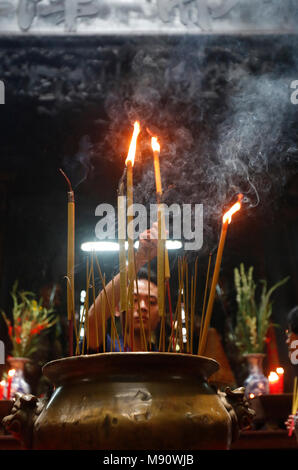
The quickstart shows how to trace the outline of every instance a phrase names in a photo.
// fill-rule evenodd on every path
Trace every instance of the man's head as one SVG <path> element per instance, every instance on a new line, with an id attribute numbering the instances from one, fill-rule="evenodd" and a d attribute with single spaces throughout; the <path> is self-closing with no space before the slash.
<path id="1" fill-rule="evenodd" d="M 289 353 L 289 357 L 291 361 L 291 362 L 296 364 L 298 347 L 298 306 L 296 306 L 289 312 L 288 317 L 288 323 L 287 338 L 286 342 L 288 345 Z"/>
<path id="2" fill-rule="evenodd" d="M 134 284 L 134 323 L 135 331 L 141 331 L 141 317 L 143 322 L 143 326 L 146 332 L 150 331 L 153 332 L 159 324 L 160 318 L 158 307 L 158 294 L 157 281 L 155 273 L 150 273 L 150 283 L 148 279 L 148 273 L 145 269 L 141 269 L 138 274 L 138 280 Z"/>

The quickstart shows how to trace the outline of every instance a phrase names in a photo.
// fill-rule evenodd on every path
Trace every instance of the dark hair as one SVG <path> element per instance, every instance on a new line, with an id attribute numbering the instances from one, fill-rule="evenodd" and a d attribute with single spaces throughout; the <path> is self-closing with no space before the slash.
<path id="1" fill-rule="evenodd" d="M 298 334 L 298 306 L 296 306 L 289 312 L 288 317 L 288 322 L 289 328 L 293 333 Z"/>
<path id="2" fill-rule="evenodd" d="M 149 277 L 148 268 L 144 267 L 142 267 L 139 271 L 137 275 L 137 278 L 140 279 L 144 279 L 149 280 Z M 156 285 L 157 285 L 157 276 L 155 272 L 151 268 L 150 273 L 150 282 L 151 282 Z"/>

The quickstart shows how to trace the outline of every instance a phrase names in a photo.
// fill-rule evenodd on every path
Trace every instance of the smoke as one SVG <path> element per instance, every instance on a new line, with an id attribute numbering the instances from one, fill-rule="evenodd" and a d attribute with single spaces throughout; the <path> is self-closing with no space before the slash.
<path id="1" fill-rule="evenodd" d="M 87 179 L 89 174 L 93 170 L 92 157 L 92 146 L 90 138 L 88 135 L 85 135 L 80 138 L 78 151 L 72 156 L 65 156 L 62 161 L 63 161 L 63 166 L 71 182 L 73 189 L 75 189 L 83 182 Z"/>
<path id="2" fill-rule="evenodd" d="M 298 73 L 295 55 L 297 41 L 294 37 L 241 38 L 203 36 L 205 37 L 184 39 L 179 42 L 162 40 L 153 45 L 127 49 L 122 58 L 125 68 L 120 80 L 110 89 L 106 104 L 106 110 L 111 121 L 110 129 L 107 138 L 111 143 L 106 157 L 113 159 L 121 153 L 126 154 L 134 120 L 140 119 L 142 130 L 138 143 L 138 153 L 135 165 L 135 202 L 146 204 L 155 201 L 155 186 L 150 138 L 146 128 L 158 135 L 161 145 L 160 159 L 165 203 L 204 203 L 204 239 L 214 242 L 224 207 L 234 202 L 239 191 L 244 194 L 245 218 L 253 215 L 255 207 L 269 214 L 288 179 L 287 167 L 298 162 L 296 110 L 290 99 L 290 84 Z"/>

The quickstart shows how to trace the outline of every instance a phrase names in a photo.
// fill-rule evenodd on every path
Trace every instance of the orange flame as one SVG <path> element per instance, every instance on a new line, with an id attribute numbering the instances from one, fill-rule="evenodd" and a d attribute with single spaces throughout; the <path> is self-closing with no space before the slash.
<path id="1" fill-rule="evenodd" d="M 11 377 L 13 377 L 15 375 L 16 371 L 15 369 L 10 369 L 8 372 L 8 376 Z"/>
<path id="2" fill-rule="evenodd" d="M 129 150 L 125 163 L 127 166 L 128 162 L 131 162 L 132 166 L 134 165 L 134 161 L 136 152 L 136 148 L 137 138 L 140 132 L 140 125 L 138 121 L 137 120 L 134 124 L 134 129 L 133 134 L 130 145 Z"/>
<path id="3" fill-rule="evenodd" d="M 154 152 L 157 151 L 155 152 L 160 152 L 160 144 L 159 144 L 157 139 L 156 137 L 152 137 L 151 141 L 151 145 Z"/>
<path id="4" fill-rule="evenodd" d="M 268 377 L 268 379 L 270 383 L 274 383 L 278 382 L 279 378 L 278 374 L 275 372 L 271 371 Z"/>
<path id="5" fill-rule="evenodd" d="M 243 197 L 243 195 L 241 194 L 239 194 L 237 203 L 236 203 L 224 214 L 223 219 L 223 224 L 225 224 L 227 220 L 230 225 L 232 219 L 232 215 L 241 209 L 241 205 Z"/>

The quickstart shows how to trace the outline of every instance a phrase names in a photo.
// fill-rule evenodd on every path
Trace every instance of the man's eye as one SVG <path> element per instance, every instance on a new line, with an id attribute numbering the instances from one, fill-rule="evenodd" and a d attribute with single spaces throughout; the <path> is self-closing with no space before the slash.
<path id="1" fill-rule="evenodd" d="M 152 305 L 156 305 L 157 301 L 155 300 L 150 300 L 150 304 Z"/>

